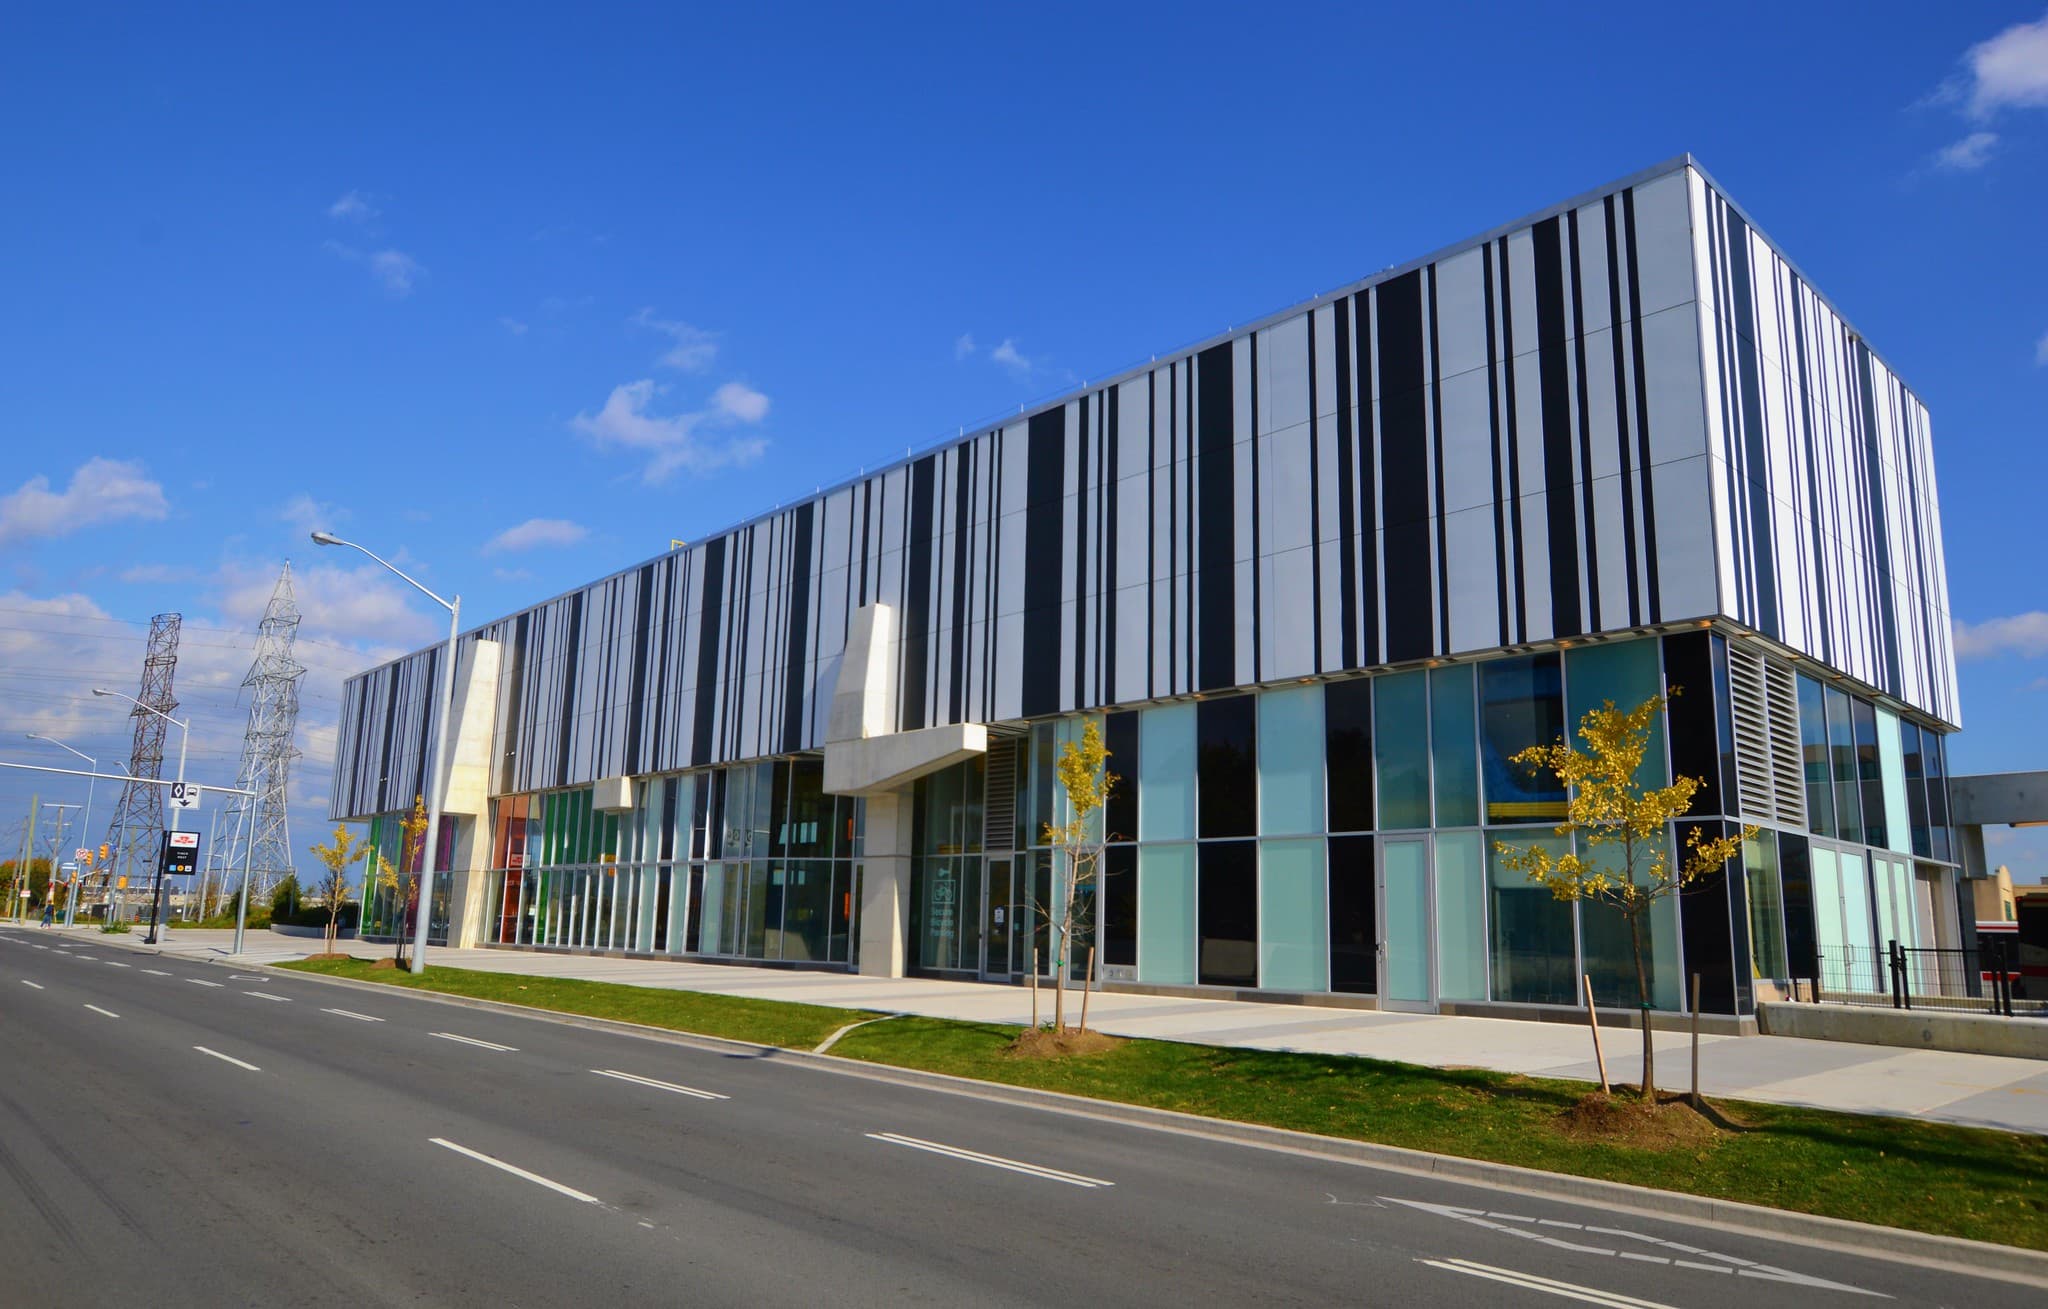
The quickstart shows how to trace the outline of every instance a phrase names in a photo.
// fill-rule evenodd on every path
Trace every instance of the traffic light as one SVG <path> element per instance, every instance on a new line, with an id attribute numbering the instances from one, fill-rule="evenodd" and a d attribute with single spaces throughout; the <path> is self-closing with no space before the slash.
<path id="1" fill-rule="evenodd" d="M 110 854 L 110 843 L 102 843 L 99 848 L 98 854 L 98 858 L 101 863 L 105 863 L 108 859 Z"/>

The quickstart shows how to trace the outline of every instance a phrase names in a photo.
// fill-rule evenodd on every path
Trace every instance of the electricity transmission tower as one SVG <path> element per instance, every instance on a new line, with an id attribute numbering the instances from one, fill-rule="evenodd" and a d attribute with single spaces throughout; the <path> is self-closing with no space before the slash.
<path id="1" fill-rule="evenodd" d="M 288 828 L 288 787 L 290 766 L 298 754 L 293 744 L 304 666 L 296 660 L 293 650 L 300 614 L 287 561 L 260 622 L 255 655 L 242 686 L 251 691 L 248 722 L 235 785 L 255 796 L 232 795 L 218 820 L 221 838 L 216 840 L 210 880 L 217 898 L 225 899 L 232 879 L 248 857 L 251 902 L 267 898 L 278 881 L 295 870 Z"/>
<path id="2" fill-rule="evenodd" d="M 106 839 L 115 849 L 106 873 L 110 891 L 117 875 L 149 875 L 158 856 L 164 829 L 164 787 L 149 784 L 161 778 L 167 719 L 177 708 L 173 687 L 182 615 L 168 612 L 152 617 L 138 695 L 139 706 L 130 711 L 135 728 L 128 767 L 129 777 L 114 808 Z"/>

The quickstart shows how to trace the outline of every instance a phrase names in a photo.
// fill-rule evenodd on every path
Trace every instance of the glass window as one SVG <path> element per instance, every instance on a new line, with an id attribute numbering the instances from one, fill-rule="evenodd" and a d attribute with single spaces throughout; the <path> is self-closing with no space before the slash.
<path id="1" fill-rule="evenodd" d="M 1431 825 L 1428 746 L 1427 673 L 1419 670 L 1373 678 L 1374 718 L 1373 740 L 1378 788 L 1379 829 L 1425 828 Z"/>
<path id="2" fill-rule="evenodd" d="M 1259 848 L 1259 974 L 1261 985 L 1270 989 L 1319 992 L 1329 990 L 1325 893 L 1324 841 L 1315 839 L 1261 841 Z M 1312 746 L 1320 743 L 1320 733 L 1309 737 Z"/>
<path id="3" fill-rule="evenodd" d="M 954 969 L 977 966 L 974 962 L 962 963 L 962 946 L 968 897 L 966 887 L 967 861 L 957 857 L 923 857 L 917 860 L 919 874 L 916 904 L 919 911 L 919 967 L 927 969 Z"/>
<path id="4" fill-rule="evenodd" d="M 1480 665 L 1480 722 L 1486 823 L 1556 823 L 1566 817 L 1566 797 L 1562 785 L 1547 771 L 1532 772 L 1512 762 L 1513 756 L 1531 746 L 1554 744 L 1564 738 L 1561 665 L 1555 652 L 1493 661 Z M 1495 971 L 1496 991 L 1502 981 Z"/>
<path id="5" fill-rule="evenodd" d="M 1130 967 L 1138 962 L 1138 913 L 1137 846 L 1117 845 L 1104 850 L 1100 880 L 1102 891 L 1102 965 L 1106 967 Z"/>
<path id="6" fill-rule="evenodd" d="M 1489 833 L 1489 923 L 1492 995 L 1496 1001 L 1544 1004 L 1573 1004 L 1577 993 L 1572 904 L 1556 900 L 1545 887 L 1504 865 L 1504 856 L 1490 842 L 1503 840 L 1516 845 L 1540 845 L 1560 855 L 1570 848 L 1568 839 L 1521 831 Z"/>
<path id="7" fill-rule="evenodd" d="M 1438 943 L 1439 997 L 1444 1000 L 1485 1000 L 1487 948 L 1484 921 L 1486 878 L 1483 835 L 1478 832 L 1438 833 L 1434 861 Z"/>
<path id="8" fill-rule="evenodd" d="M 1855 743 L 1859 795 L 1864 827 L 1863 841 L 1868 844 L 1882 846 L 1887 844 L 1887 819 L 1882 778 L 1882 769 L 1875 708 L 1869 701 L 1851 697 L 1851 714 Z"/>
<path id="9" fill-rule="evenodd" d="M 1756 979 L 1781 980 L 1790 977 L 1783 937 L 1777 841 L 1774 832 L 1760 831 L 1742 842 L 1742 865 L 1747 883 L 1750 924 L 1751 974 Z"/>
<path id="10" fill-rule="evenodd" d="M 1378 937 L 1374 856 L 1375 840 L 1370 836 L 1331 837 L 1328 844 L 1328 947 L 1331 990 L 1374 995 L 1377 991 Z"/>
<path id="11" fill-rule="evenodd" d="M 1863 842 L 1863 821 L 1854 734 L 1849 697 L 1840 690 L 1828 688 L 1826 694 L 1826 712 L 1839 835 L 1843 841 Z"/>
<path id="12" fill-rule="evenodd" d="M 1696 630 L 1662 637 L 1665 678 L 1675 692 L 1666 710 L 1672 767 L 1678 775 L 1695 778 L 1704 783 L 1694 799 L 1694 814 L 1724 813 L 1719 784 L 1719 757 L 1716 705 L 1718 697 L 1710 632 Z M 1574 664 L 1570 677 L 1575 706 L 1581 694 L 1579 668 Z"/>
<path id="13" fill-rule="evenodd" d="M 827 855 L 831 852 L 830 821 L 833 801 L 822 790 L 822 759 L 801 759 L 789 765 L 789 796 L 786 809 L 778 826 L 777 842 L 790 857 L 811 858 Z"/>
<path id="14" fill-rule="evenodd" d="M 1657 641 L 1651 640 L 1604 643 L 1571 649 L 1566 654 L 1565 680 L 1570 695 L 1563 727 L 1575 747 L 1584 747 L 1576 732 L 1586 713 L 1611 703 L 1617 709 L 1626 713 L 1661 691 L 1663 680 Z M 1645 787 L 1661 787 L 1668 783 L 1664 721 L 1654 720 L 1637 781 Z"/>
<path id="15" fill-rule="evenodd" d="M 1197 702 L 1198 831 L 1203 838 L 1250 836 L 1256 832 L 1257 779 L 1256 758 L 1256 699 L 1251 695 L 1240 695 Z"/>
<path id="16" fill-rule="evenodd" d="M 1903 755 L 1902 722 L 1895 713 L 1879 708 L 1876 717 L 1882 800 L 1885 816 L 1886 844 L 1896 852 L 1912 854 L 1911 829 Z"/>
<path id="17" fill-rule="evenodd" d="M 1139 782 L 1139 834 L 1144 840 L 1183 839 L 1194 837 L 1196 733 L 1196 705 L 1191 702 L 1150 707 L 1140 712 Z"/>
<path id="18" fill-rule="evenodd" d="M 1907 817 L 1912 853 L 1924 858 L 1931 853 L 1921 727 L 1911 721 L 1901 720 L 1899 725 L 1901 744 L 1901 759 Z"/>
<path id="19" fill-rule="evenodd" d="M 1263 834 L 1320 834 L 1324 829 L 1324 807 L 1322 687 L 1311 684 L 1257 694 L 1259 831 Z"/>
<path id="20" fill-rule="evenodd" d="M 1929 817 L 1931 858 L 1948 862 L 1953 859 L 1950 836 L 1949 800 L 1946 785 L 1945 752 L 1945 737 L 1932 729 L 1923 729 L 1922 748 L 1927 780 L 1926 786 Z"/>
<path id="21" fill-rule="evenodd" d="M 1627 919 L 1616 904 L 1603 900 L 1586 900 L 1579 905 L 1582 959 L 1580 969 L 1590 977 L 1596 1001 L 1603 1005 L 1634 1008 L 1643 1002 L 1637 979 L 1634 935 Z M 1658 1009 L 1682 1009 L 1676 904 L 1669 896 L 1653 904 L 1639 925 L 1644 979 L 1649 985 L 1649 1002 Z M 1594 864 L 1618 876 L 1623 872 L 1623 853 L 1616 845 L 1608 844 L 1585 851 Z M 1668 850 L 1668 840 L 1660 833 L 1654 847 Z"/>
<path id="22" fill-rule="evenodd" d="M 1199 980 L 1206 985 L 1252 988 L 1258 985 L 1257 938 L 1258 934 L 1257 859 L 1256 841 L 1207 842 L 1199 846 Z"/>
<path id="23" fill-rule="evenodd" d="M 1137 710 L 1105 714 L 1103 728 L 1104 744 L 1110 755 L 1105 768 L 1119 780 L 1111 789 L 1105 806 L 1105 832 L 1109 840 L 1135 840 L 1139 833 L 1138 777 L 1140 766 L 1140 714 Z"/>
<path id="24" fill-rule="evenodd" d="M 1798 679 L 1799 716 L 1806 787 L 1809 831 L 1816 835 L 1833 837 L 1837 834 L 1825 711 L 1825 689 L 1815 680 L 1802 675 Z"/>
<path id="25" fill-rule="evenodd" d="M 1781 832 L 1777 837 L 1779 876 L 1785 931 L 1786 965 L 1792 978 L 1810 979 L 1816 976 L 1815 897 L 1808 842 L 1803 836 Z M 1765 832 L 1762 838 L 1769 839 L 1771 833 Z"/>
<path id="26" fill-rule="evenodd" d="M 1139 898 L 1139 953 L 1140 981 L 1161 984 L 1193 984 L 1197 978 L 1195 944 L 1197 937 L 1196 869 L 1195 845 L 1142 845 L 1138 852 Z"/>
<path id="27" fill-rule="evenodd" d="M 1434 669 L 1430 675 L 1431 734 L 1435 797 L 1435 825 L 1440 828 L 1477 825 L 1479 796 L 1473 666 L 1468 664 Z"/>
<path id="28" fill-rule="evenodd" d="M 1329 830 L 1333 832 L 1368 831 L 1373 829 L 1372 732 L 1372 680 L 1361 677 L 1326 684 L 1324 688 L 1325 742 L 1327 781 L 1326 787 Z"/>
<path id="29" fill-rule="evenodd" d="M 742 920 L 745 957 L 759 959 L 770 957 L 767 953 L 770 931 L 779 931 L 781 923 L 781 881 L 779 868 L 774 870 L 776 875 L 771 886 L 771 866 L 767 860 L 757 859 L 747 863 L 745 911 Z"/>

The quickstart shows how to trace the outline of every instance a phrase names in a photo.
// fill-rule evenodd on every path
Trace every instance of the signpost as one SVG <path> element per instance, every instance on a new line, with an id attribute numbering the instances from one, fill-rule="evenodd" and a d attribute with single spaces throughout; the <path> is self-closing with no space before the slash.
<path id="1" fill-rule="evenodd" d="M 200 838 L 197 832 L 170 830 L 163 833 L 156 883 L 152 895 L 153 925 L 161 932 L 165 879 L 174 876 L 190 876 L 196 872 Z M 187 788 L 193 792 L 199 788 Z"/>
<path id="2" fill-rule="evenodd" d="M 169 791 L 169 804 L 181 810 L 189 810 L 198 808 L 202 801 L 204 788 L 197 784 L 182 782 L 172 782 Z"/>

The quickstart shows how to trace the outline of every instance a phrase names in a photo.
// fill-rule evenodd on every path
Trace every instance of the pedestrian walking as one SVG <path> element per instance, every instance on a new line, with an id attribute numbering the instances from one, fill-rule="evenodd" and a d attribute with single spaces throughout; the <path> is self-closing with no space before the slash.
<path id="1" fill-rule="evenodd" d="M 43 906 L 40 921 L 40 927 L 47 928 L 52 925 L 54 904 L 52 900 L 46 900 Z"/>

